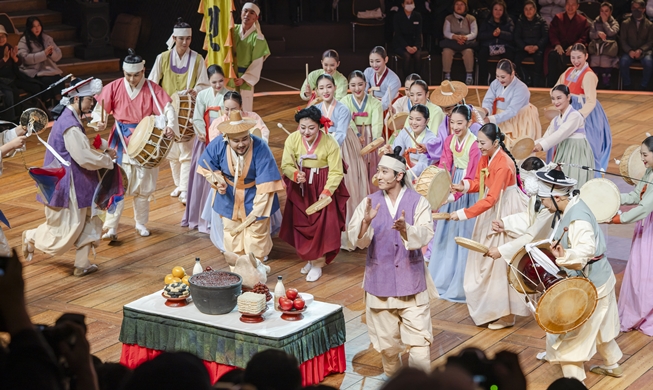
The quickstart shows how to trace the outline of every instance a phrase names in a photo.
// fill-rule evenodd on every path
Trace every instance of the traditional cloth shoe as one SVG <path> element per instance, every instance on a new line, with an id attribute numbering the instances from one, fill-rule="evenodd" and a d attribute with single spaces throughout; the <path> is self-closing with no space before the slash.
<path id="1" fill-rule="evenodd" d="M 97 265 L 92 263 L 89 267 L 85 268 L 75 267 L 74 270 L 73 275 L 79 277 L 85 276 L 95 272 L 99 269 Z"/>
<path id="2" fill-rule="evenodd" d="M 300 273 L 305 275 L 309 273 L 312 267 L 312 265 L 310 261 L 308 262 L 307 262 L 305 266 L 300 270 Z"/>
<path id="3" fill-rule="evenodd" d="M 539 360 L 544 361 L 548 361 L 547 357 L 546 356 L 546 351 L 542 351 L 544 352 L 541 352 L 536 355 L 536 359 Z"/>
<path id="4" fill-rule="evenodd" d="M 186 205 L 187 199 L 187 192 L 185 191 L 183 191 L 179 193 L 179 197 L 178 198 L 181 203 L 185 205 Z"/>
<path id="5" fill-rule="evenodd" d="M 500 319 L 488 325 L 488 329 L 493 330 L 499 330 L 505 328 L 514 326 L 515 322 L 515 319 L 511 322 L 504 321 L 503 319 Z"/>
<path id="6" fill-rule="evenodd" d="M 593 366 L 590 368 L 590 372 L 600 375 L 607 376 L 616 377 L 614 378 L 619 378 L 623 376 L 623 368 L 620 366 L 610 369 L 605 368 L 601 366 Z"/>
<path id="7" fill-rule="evenodd" d="M 145 226 L 140 224 L 136 224 L 135 228 L 140 236 L 145 237 L 146 237 L 150 236 L 150 232 Z"/>
<path id="8" fill-rule="evenodd" d="M 34 248 L 33 244 L 28 241 L 26 237 L 26 231 L 23 231 L 22 236 L 22 251 L 25 261 L 31 261 L 33 257 L 34 249 Z"/>
<path id="9" fill-rule="evenodd" d="M 312 267 L 309 272 L 306 278 L 306 281 L 310 282 L 314 282 L 318 280 L 322 275 L 322 268 L 318 267 Z"/>
<path id="10" fill-rule="evenodd" d="M 182 192 L 179 188 L 175 188 L 170 194 L 171 197 L 178 197 L 181 193 Z"/>
<path id="11" fill-rule="evenodd" d="M 115 229 L 111 228 L 106 233 L 102 235 L 102 240 L 114 242 L 118 240 L 117 236 L 116 231 Z"/>

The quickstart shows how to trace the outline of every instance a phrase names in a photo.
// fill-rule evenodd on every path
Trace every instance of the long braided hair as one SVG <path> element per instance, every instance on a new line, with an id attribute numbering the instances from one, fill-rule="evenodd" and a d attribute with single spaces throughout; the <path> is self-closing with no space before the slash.
<path id="1" fill-rule="evenodd" d="M 516 172 L 516 180 L 519 187 L 521 188 L 522 186 L 519 167 L 515 159 L 507 148 L 504 142 L 505 138 L 505 134 L 501 132 L 500 128 L 496 124 L 492 123 L 484 124 L 479 131 L 483 132 L 484 135 L 489 138 L 491 142 L 498 140 L 500 146 L 507 155 L 512 159 L 515 166 Z"/>

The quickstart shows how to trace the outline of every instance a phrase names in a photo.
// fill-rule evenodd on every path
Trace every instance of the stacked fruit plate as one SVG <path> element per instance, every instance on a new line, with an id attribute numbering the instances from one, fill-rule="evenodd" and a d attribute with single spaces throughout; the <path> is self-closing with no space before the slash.
<path id="1" fill-rule="evenodd" d="M 308 309 L 304 300 L 299 294 L 297 290 L 293 288 L 288 288 L 284 296 L 278 298 L 278 303 L 280 310 L 282 313 L 281 318 L 288 321 L 297 321 L 303 319 L 303 313 Z"/>

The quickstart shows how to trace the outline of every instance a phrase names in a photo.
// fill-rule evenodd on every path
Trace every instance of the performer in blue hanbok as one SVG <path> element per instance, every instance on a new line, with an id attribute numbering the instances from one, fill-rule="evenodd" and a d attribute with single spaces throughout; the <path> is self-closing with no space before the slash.
<path id="1" fill-rule="evenodd" d="M 388 56 L 386 51 L 383 46 L 375 46 L 369 54 L 369 61 L 370 67 L 366 68 L 364 72 L 368 87 L 372 89 L 373 96 L 381 101 L 384 112 L 391 107 L 394 100 L 398 95 L 401 87 L 401 81 L 394 71 L 387 67 Z"/>
<path id="2" fill-rule="evenodd" d="M 222 123 L 219 127 L 221 134 L 210 143 L 200 158 L 198 172 L 208 179 L 217 192 L 212 209 L 221 216 L 224 229 L 224 250 L 241 255 L 252 252 L 257 259 L 264 260 L 272 248 L 269 217 L 279 209 L 277 193 L 284 190 L 281 177 L 273 155 L 266 143 L 260 138 L 250 134 L 249 130 L 256 125 L 255 121 L 243 120 L 239 111 L 231 111 L 230 121 Z"/>
<path id="3" fill-rule="evenodd" d="M 438 221 L 435 229 L 429 265 L 429 270 L 441 298 L 455 302 L 465 302 L 465 294 L 463 286 L 464 275 L 468 254 L 468 250 L 456 244 L 454 238 L 458 236 L 463 237 L 471 237 L 476 219 L 472 218 L 467 220 L 458 222 L 445 220 Z M 467 105 L 457 105 L 451 113 L 450 126 L 452 133 L 446 140 L 439 166 L 451 173 L 453 183 L 458 183 L 465 179 L 473 181 L 481 154 L 478 146 L 476 137 L 468 127 L 474 122 L 471 117 L 472 113 Z M 447 203 L 440 208 L 439 212 L 448 213 L 473 206 L 478 200 L 478 193 L 456 193 L 450 195 Z"/>
<path id="4" fill-rule="evenodd" d="M 570 56 L 573 67 L 568 68 L 558 79 L 557 85 L 562 84 L 567 85 L 572 97 L 571 104 L 583 117 L 585 121 L 585 131 L 594 156 L 596 169 L 607 170 L 612 144 L 612 139 L 610 125 L 603 107 L 597 99 L 596 88 L 598 81 L 596 74 L 592 71 L 587 62 L 588 54 L 586 47 L 580 43 L 572 45 Z M 553 154 L 547 154 L 547 160 L 551 160 Z M 600 177 L 600 173 L 596 172 L 594 177 Z"/>

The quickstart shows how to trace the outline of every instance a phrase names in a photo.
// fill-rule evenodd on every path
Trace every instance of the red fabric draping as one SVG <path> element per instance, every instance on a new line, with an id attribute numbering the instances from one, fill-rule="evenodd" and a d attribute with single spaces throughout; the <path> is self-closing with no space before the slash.
<path id="1" fill-rule="evenodd" d="M 300 364 L 303 386 L 308 386 L 320 383 L 326 376 L 332 373 L 343 373 L 346 368 L 346 362 L 344 344 L 331 349 L 325 353 Z M 152 360 L 164 351 L 150 349 L 133 344 L 123 344 L 121 354 L 120 363 L 132 369 L 149 360 Z M 236 367 L 215 362 L 203 361 L 209 373 L 212 383 L 214 383 L 223 375 L 236 368 Z"/>

